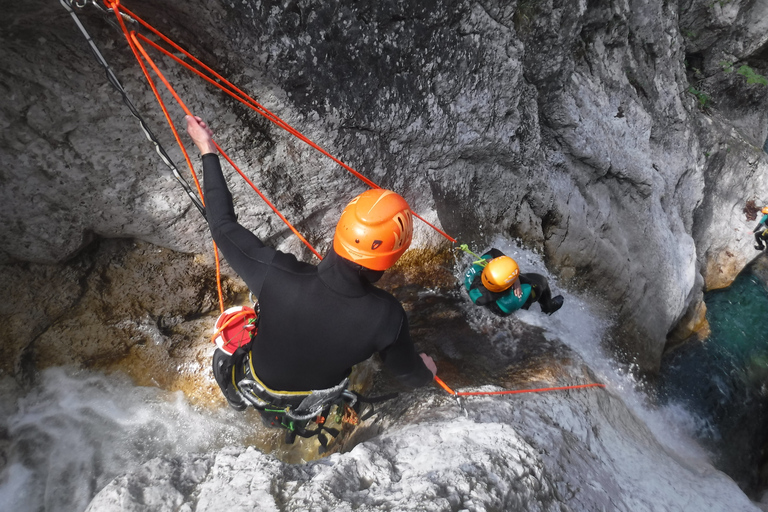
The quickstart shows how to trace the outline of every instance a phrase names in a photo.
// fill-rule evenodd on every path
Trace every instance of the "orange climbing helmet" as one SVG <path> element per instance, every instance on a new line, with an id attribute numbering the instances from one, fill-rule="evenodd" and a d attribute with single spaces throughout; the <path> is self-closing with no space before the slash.
<path id="1" fill-rule="evenodd" d="M 761 211 L 764 214 L 768 214 L 768 206 L 764 206 Z"/>
<path id="2" fill-rule="evenodd" d="M 484 286 L 491 292 L 501 292 L 510 288 L 519 274 L 519 268 L 515 260 L 507 256 L 500 256 L 491 260 L 485 267 L 481 275 L 481 280 Z"/>
<path id="3" fill-rule="evenodd" d="M 385 270 L 392 266 L 407 249 L 412 241 L 413 223 L 411 210 L 405 199 L 393 191 L 382 189 L 371 189 L 359 195 L 348 204 L 341 215 L 336 227 L 333 244 L 335 252 L 344 258 L 372 270 Z"/>

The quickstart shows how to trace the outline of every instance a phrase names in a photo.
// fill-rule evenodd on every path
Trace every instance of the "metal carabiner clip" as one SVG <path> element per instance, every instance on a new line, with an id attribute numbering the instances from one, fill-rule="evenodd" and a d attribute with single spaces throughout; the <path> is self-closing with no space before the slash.
<path id="1" fill-rule="evenodd" d="M 465 407 L 462 401 L 461 402 L 461 397 L 456 393 L 455 392 L 454 396 L 460 409 L 463 413 L 465 417 L 468 417 L 468 412 Z"/>
<path id="2" fill-rule="evenodd" d="M 91 4 L 99 10 L 103 12 L 106 12 L 104 8 L 95 0 L 66 0 L 70 5 L 79 9 L 83 9 L 89 4 Z"/>

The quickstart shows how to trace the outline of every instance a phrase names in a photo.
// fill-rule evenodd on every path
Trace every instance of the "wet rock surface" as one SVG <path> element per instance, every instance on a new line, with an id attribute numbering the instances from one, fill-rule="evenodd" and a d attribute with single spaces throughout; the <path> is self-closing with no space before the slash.
<path id="1" fill-rule="evenodd" d="M 719 474 L 702 472 L 685 459 L 655 466 L 654 458 L 667 456 L 647 430 L 635 428 L 626 406 L 606 392 L 575 392 L 565 401 L 552 395 L 533 395 L 513 401 L 489 399 L 468 399 L 462 411 L 452 398 L 432 393 L 394 417 L 392 409 L 377 420 L 384 432 L 322 460 L 300 465 L 286 465 L 255 449 L 225 449 L 213 454 L 154 459 L 136 471 L 114 479 L 90 503 L 89 511 L 183 509 L 187 510 L 387 510 L 416 507 L 421 510 L 481 509 L 514 510 L 594 510 L 606 507 L 618 510 L 672 510 L 688 506 L 707 508 L 720 501 L 721 495 L 731 493 L 736 484 L 720 479 Z M 733 499 L 727 506 L 734 510 L 755 511 L 747 499 Z"/>
<path id="2" fill-rule="evenodd" d="M 215 274 L 206 258 L 180 253 L 142 242 L 123 240 L 99 240 L 73 260 L 63 265 L 20 263 L 4 266 L 0 276 L 3 289 L 12 291 L 15 300 L 4 301 L 0 318 L 0 332 L 4 341 L 1 374 L 16 376 L 19 381 L 28 383 L 34 380 L 36 371 L 52 366 L 69 366 L 124 371 L 138 384 L 159 386 L 169 390 L 182 389 L 193 397 L 210 387 L 210 379 L 201 387 L 197 380 L 209 370 L 211 349 L 210 336 L 212 325 L 219 311 Z M 230 302 L 243 292 L 243 287 L 224 276 L 223 283 L 225 298 Z"/>
<path id="3" fill-rule="evenodd" d="M 497 232 L 521 237 L 529 246 L 543 248 L 553 271 L 595 290 L 620 313 L 616 343 L 647 370 L 655 369 L 667 333 L 688 310 L 694 316 L 703 288 L 725 285 L 752 255 L 738 207 L 747 197 L 766 202 L 766 156 L 759 150 L 766 136 L 766 86 L 747 84 L 745 76 L 725 72 L 720 62 L 747 63 L 757 74 L 767 71 L 760 2 L 613 2 L 604 6 L 588 2 L 387 2 L 267 2 L 236 4 L 135 2 L 131 8 L 253 94 L 260 101 L 373 180 L 402 192 L 416 209 L 464 241 L 480 243 Z M 11 5 L 3 22 L 2 135 L 2 200 L 8 217 L 0 229 L 4 261 L 66 261 L 96 236 L 134 237 L 173 249 L 201 253 L 205 248 L 205 225 L 112 91 L 66 12 L 34 1 Z M 341 206 L 364 186 L 264 120 L 163 63 L 194 111 L 212 122 L 218 139 L 287 215 L 324 250 Z M 163 128 L 163 121 L 119 33 L 91 5 L 79 12 L 137 106 L 163 140 L 175 162 L 184 164 Z M 242 220 L 274 244 L 301 251 L 263 204 L 232 180 Z M 417 237 L 422 243 L 433 236 L 425 229 Z M 181 112 L 172 108 L 173 120 L 181 122 Z"/>
<path id="4" fill-rule="evenodd" d="M 756 74 L 768 75 L 764 3 L 745 1 L 584 1 L 276 2 L 136 2 L 128 6 L 245 89 L 281 117 L 376 182 L 401 192 L 418 213 L 478 249 L 499 233 L 542 251 L 550 268 L 569 288 L 586 290 L 615 313 L 614 348 L 645 371 L 655 372 L 671 328 L 700 318 L 702 290 L 726 286 L 753 256 L 751 224 L 741 212 L 747 198 L 768 205 L 768 161 L 761 150 L 768 130 L 765 87 L 736 72 L 744 64 Z M 207 369 L 210 347 L 206 332 L 217 310 L 206 226 L 111 89 L 64 9 L 39 0 L 7 5 L 0 26 L 0 186 L 0 282 L 11 298 L 0 306 L 0 369 L 23 383 L 47 366 L 65 364 L 127 371 L 137 382 L 179 390 L 203 402 L 217 399 Z M 339 211 L 364 185 L 278 128 L 164 63 L 192 110 L 212 123 L 217 140 L 320 251 L 327 249 Z M 304 509 L 325 478 L 342 481 L 347 473 L 359 476 L 354 486 L 340 481 L 327 494 L 329 502 L 379 506 L 379 497 L 364 492 L 370 475 L 349 457 L 292 469 L 253 450 L 158 461 L 106 488 L 91 508 L 210 505 L 238 466 L 263 467 L 262 483 L 283 488 L 274 492 L 239 482 L 260 496 L 229 494 L 220 503 L 264 500 L 277 508 Z M 469 327 L 455 281 L 428 294 L 407 269 L 398 269 L 385 285 L 407 304 L 421 348 L 437 355 L 447 379 L 456 385 L 553 383 L 580 364 L 563 344 L 549 341 L 534 328 L 505 324 L 515 338 L 532 340 L 513 351 L 493 341 L 494 322 L 485 333 Z M 583 510 L 615 506 L 613 490 L 551 484 L 543 472 L 533 429 L 514 468 L 492 460 L 485 473 L 520 478 L 525 486 L 482 494 L 481 501 L 501 508 L 583 503 Z M 121 35 L 90 5 L 80 14 L 131 97 L 187 177 L 183 161 Z M 383 413 L 384 422 L 360 430 L 348 448 L 375 437 L 382 468 L 401 465 L 400 446 L 414 435 L 438 446 L 399 402 Z M 268 243 L 311 259 L 308 252 L 243 183 L 230 179 L 240 220 Z M 482 437 L 483 447 L 466 455 L 465 468 L 481 467 L 501 437 Z M 472 507 L 438 485 L 422 495 L 440 506 Z M 631 421 L 615 408 L 591 402 L 612 424 Z M 414 245 L 424 248 L 443 241 L 421 225 Z M 506 440 L 506 424 L 520 421 L 525 412 L 507 410 L 497 419 Z M 397 495 L 402 474 L 394 472 L 377 492 Z M 237 279 L 226 281 L 228 300 L 244 300 Z M 162 488 L 151 496 L 132 493 L 150 480 Z M 588 427 L 574 420 L 579 440 L 592 446 Z M 401 425 L 404 437 L 378 435 L 391 425 Z M 438 414 L 448 414 L 450 399 L 437 394 Z M 388 390 L 391 383 L 378 375 L 373 390 Z M 537 497 L 520 495 L 529 484 L 541 490 Z M 182 112 L 172 107 L 171 117 L 181 126 Z M 456 486 L 474 485 L 454 474 Z M 531 425 L 556 424 L 556 420 L 534 420 Z"/>

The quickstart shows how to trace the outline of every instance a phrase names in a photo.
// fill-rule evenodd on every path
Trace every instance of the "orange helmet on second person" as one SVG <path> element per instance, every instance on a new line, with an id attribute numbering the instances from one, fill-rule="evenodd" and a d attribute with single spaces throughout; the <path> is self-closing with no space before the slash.
<path id="1" fill-rule="evenodd" d="M 406 201 L 397 193 L 383 189 L 371 189 L 359 195 L 348 204 L 341 215 L 336 228 L 333 243 L 334 251 L 344 258 L 372 270 L 385 270 L 392 266 L 411 244 L 413 229 L 412 213 Z"/>
<path id="2" fill-rule="evenodd" d="M 507 256 L 500 256 L 487 263 L 482 272 L 481 277 L 482 284 L 491 292 L 501 292 L 510 288 L 515 280 L 519 275 L 519 268 L 515 260 Z"/>
<path id="3" fill-rule="evenodd" d="M 768 206 L 766 206 L 762 208 L 761 212 L 764 214 L 768 214 Z"/>

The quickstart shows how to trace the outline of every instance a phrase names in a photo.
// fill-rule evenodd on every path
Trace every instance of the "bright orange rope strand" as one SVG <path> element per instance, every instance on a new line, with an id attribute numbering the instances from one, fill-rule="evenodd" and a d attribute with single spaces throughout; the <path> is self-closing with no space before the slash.
<path id="1" fill-rule="evenodd" d="M 142 19 L 126 8 L 122 8 L 125 12 L 153 33 L 180 52 L 228 86 L 232 90 L 227 90 L 224 86 L 216 82 L 160 46 L 141 35 L 139 36 L 160 51 L 188 69 L 271 121 L 306 143 L 350 172 L 372 188 L 381 188 L 381 187 L 329 153 L 286 122 L 271 112 L 258 102 L 177 44 Z M 413 211 L 414 216 L 453 243 L 457 243 L 456 239 L 452 237 Z"/>
<path id="2" fill-rule="evenodd" d="M 264 195 L 238 167 L 221 149 L 219 145 L 214 140 L 214 144 L 221 154 L 227 161 L 256 192 L 261 198 L 280 218 L 303 243 L 322 261 L 322 256 L 315 249 L 294 227 Z"/>
<path id="3" fill-rule="evenodd" d="M 606 386 L 600 383 L 595 383 L 567 386 L 542 388 L 518 390 L 492 391 L 484 392 L 459 392 L 455 391 L 446 385 L 440 378 L 435 375 L 434 380 L 448 393 L 455 396 L 481 396 L 502 395 L 528 393 L 575 389 L 580 389 L 584 388 L 597 387 L 605 388 Z"/>
<path id="4" fill-rule="evenodd" d="M 150 86 L 154 94 L 181 149 L 194 180 L 203 206 L 205 205 L 204 199 L 200 184 L 188 154 L 173 123 L 162 99 L 142 60 L 141 59 L 125 25 L 119 10 L 119 0 L 112 0 L 112 7 L 122 31 Z M 220 311 L 224 312 L 223 288 L 222 290 L 220 260 L 215 242 L 213 246 L 216 271 L 217 289 Z M 106 0 L 104 4 L 111 6 Z"/>
<path id="5" fill-rule="evenodd" d="M 322 259 L 318 252 L 314 248 L 278 210 L 263 194 L 229 157 L 214 140 L 215 146 L 219 152 L 238 173 L 280 218 L 318 258 Z M 194 116 L 169 82 L 165 77 L 137 39 L 135 32 L 131 32 L 131 39 L 141 53 L 145 60 L 149 63 L 153 70 L 163 83 L 168 91 L 170 92 L 187 115 Z M 174 132 L 178 135 L 174 127 Z"/>

